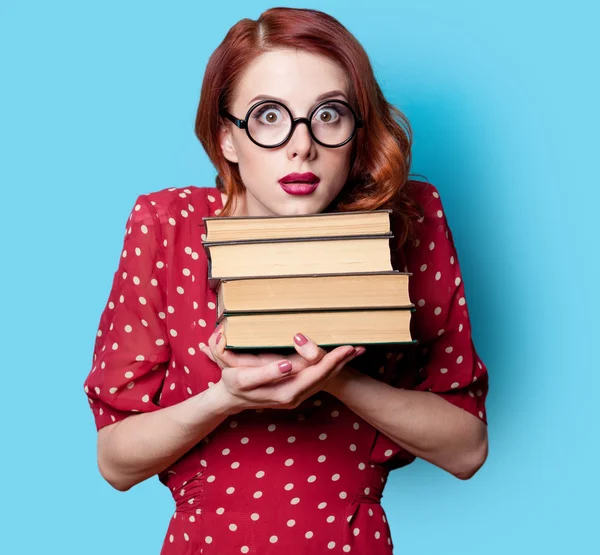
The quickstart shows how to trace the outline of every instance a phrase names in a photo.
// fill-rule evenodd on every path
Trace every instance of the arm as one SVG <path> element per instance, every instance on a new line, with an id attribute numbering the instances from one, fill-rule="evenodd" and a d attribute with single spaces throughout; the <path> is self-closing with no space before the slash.
<path id="1" fill-rule="evenodd" d="M 362 418 L 411 453 L 428 461 L 461 479 L 467 479 L 473 476 L 486 460 L 488 451 L 487 426 L 472 414 L 453 405 L 431 392 L 399 389 L 377 380 L 350 367 L 345 367 L 328 386 L 327 391 L 336 397 Z"/>
<path id="2" fill-rule="evenodd" d="M 98 431 L 98 465 L 101 475 L 117 490 L 126 491 L 138 483 L 166 469 L 211 432 L 233 411 L 222 388 L 221 381 L 201 393 L 175 405 L 151 412 L 132 415 L 118 422 L 105 426 Z"/>

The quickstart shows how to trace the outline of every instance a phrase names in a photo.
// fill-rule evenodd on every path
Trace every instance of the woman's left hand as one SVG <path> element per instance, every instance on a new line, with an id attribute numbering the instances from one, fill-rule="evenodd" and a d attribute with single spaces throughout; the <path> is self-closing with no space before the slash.
<path id="1" fill-rule="evenodd" d="M 221 368 L 228 367 L 253 367 L 262 366 L 284 358 L 292 362 L 292 370 L 281 378 L 284 379 L 301 371 L 305 368 L 319 362 L 327 352 L 309 338 L 300 333 L 294 335 L 294 346 L 297 354 L 260 353 L 256 354 L 239 353 L 225 348 L 226 342 L 220 325 L 209 338 L 208 345 L 200 350 Z M 365 352 L 365 347 L 357 347 L 360 355 Z M 322 388 L 327 391 L 326 387 Z"/>

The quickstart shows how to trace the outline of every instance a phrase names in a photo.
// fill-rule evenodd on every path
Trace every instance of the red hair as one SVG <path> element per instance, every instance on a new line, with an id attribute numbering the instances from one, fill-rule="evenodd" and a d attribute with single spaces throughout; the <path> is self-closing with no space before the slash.
<path id="1" fill-rule="evenodd" d="M 237 83 L 246 67 L 262 53 L 283 48 L 298 49 L 329 58 L 345 69 L 350 85 L 349 102 L 362 117 L 365 123 L 353 139 L 351 167 L 347 181 L 339 195 L 324 211 L 350 211 L 392 208 L 394 218 L 400 218 L 395 239 L 396 245 L 401 247 L 412 235 L 412 219 L 423 215 L 423 208 L 407 194 L 411 158 L 412 132 L 409 122 L 402 112 L 386 100 L 376 80 L 367 54 L 355 37 L 335 18 L 318 10 L 277 7 L 265 10 L 256 21 L 246 18 L 241 20 L 233 26 L 211 56 L 206 67 L 195 124 L 195 133 L 218 172 L 216 183 L 219 190 L 229 196 L 220 215 L 231 215 L 237 197 L 243 195 L 245 189 L 236 164 L 231 163 L 224 157 L 219 144 L 219 129 L 226 122 L 219 113 L 223 109 L 227 109 Z"/>

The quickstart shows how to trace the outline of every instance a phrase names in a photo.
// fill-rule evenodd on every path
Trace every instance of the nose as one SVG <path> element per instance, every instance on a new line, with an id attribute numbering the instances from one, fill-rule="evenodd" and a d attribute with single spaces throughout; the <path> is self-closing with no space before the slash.
<path id="1" fill-rule="evenodd" d="M 300 154 L 310 151 L 313 144 L 313 141 L 308 127 L 309 123 L 306 118 L 300 118 L 296 123 L 291 135 L 288 140 L 287 147 L 296 150 Z"/>

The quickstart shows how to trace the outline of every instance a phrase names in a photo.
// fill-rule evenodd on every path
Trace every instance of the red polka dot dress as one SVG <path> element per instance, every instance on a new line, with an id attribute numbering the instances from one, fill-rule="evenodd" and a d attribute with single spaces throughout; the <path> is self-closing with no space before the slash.
<path id="1" fill-rule="evenodd" d="M 392 555 L 394 546 L 381 501 L 389 472 L 412 462 L 416 458 L 350 410 L 335 397 L 321 390 L 292 410 L 275 409 L 249 410 L 230 416 L 186 454 L 158 476 L 174 497 L 174 513 L 167 525 L 161 555 L 310 554 Z M 154 411 L 183 401 L 220 381 L 220 368 L 200 351 L 216 326 L 216 298 L 207 281 L 207 261 L 202 244 L 203 216 L 219 215 L 223 204 L 217 188 L 171 188 L 139 196 L 126 224 L 123 249 L 97 333 L 92 368 L 83 385 L 98 429 L 137 413 Z M 391 256 L 396 269 L 412 272 L 409 292 L 416 309 L 410 328 L 420 344 L 382 353 L 371 349 L 350 364 L 374 378 L 401 388 L 431 391 L 486 423 L 487 370 L 475 351 L 456 251 L 437 191 L 431 184 L 415 182 L 414 190 L 426 213 L 416 224 L 419 237 Z"/>

